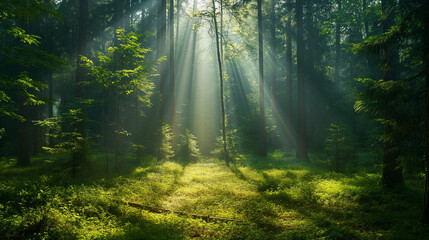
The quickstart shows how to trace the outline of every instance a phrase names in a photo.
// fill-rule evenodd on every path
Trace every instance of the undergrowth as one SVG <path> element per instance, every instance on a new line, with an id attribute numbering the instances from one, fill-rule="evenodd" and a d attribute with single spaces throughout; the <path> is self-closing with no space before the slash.
<path id="1" fill-rule="evenodd" d="M 315 156 L 311 156 L 313 164 L 301 164 L 288 153 L 275 152 L 266 158 L 251 156 L 238 156 L 234 164 L 227 165 L 218 159 L 204 158 L 185 165 L 169 161 L 157 162 L 152 159 L 145 159 L 141 161 L 126 160 L 118 173 L 105 172 L 103 156 L 93 155 L 77 179 L 70 178 L 69 164 L 64 156 L 40 156 L 32 160 L 34 164 L 27 168 L 16 168 L 14 159 L 1 159 L 0 167 L 0 239 L 429 239 L 429 230 L 419 223 L 422 206 L 423 176 L 418 174 L 408 175 L 405 187 L 392 190 L 384 189 L 380 184 L 380 168 L 369 159 L 362 168 L 334 173 Z M 166 209 L 183 213 L 158 213 L 130 206 L 127 202 L 137 203 L 142 206 Z M 220 221 L 190 216 L 194 214 L 225 219 Z"/>

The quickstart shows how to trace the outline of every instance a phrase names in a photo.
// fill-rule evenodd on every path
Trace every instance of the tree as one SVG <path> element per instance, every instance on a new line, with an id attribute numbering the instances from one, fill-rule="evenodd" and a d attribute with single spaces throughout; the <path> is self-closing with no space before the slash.
<path id="1" fill-rule="evenodd" d="M 340 67 L 341 47 L 341 14 L 342 4 L 342 0 L 337 0 L 337 13 L 335 25 L 335 53 L 336 51 L 335 60 L 335 83 L 338 88 L 339 83 L 340 71 L 339 73 Z"/>
<path id="2" fill-rule="evenodd" d="M 286 39 L 287 37 L 286 44 L 286 69 L 287 73 L 286 80 L 286 127 L 285 136 L 288 136 L 292 129 L 292 116 L 293 108 L 292 87 L 293 75 L 292 68 L 293 64 L 292 47 L 292 25 L 291 27 L 292 18 L 293 17 L 289 16 L 286 23 Z M 292 144 L 291 137 L 286 138 L 286 149 L 289 150 L 292 148 Z M 289 5 L 287 6 L 289 15 L 291 15 L 292 9 L 290 6 L 290 1 L 288 1 Z"/>
<path id="3" fill-rule="evenodd" d="M 259 115 L 260 113 L 259 120 L 259 153 L 262 157 L 267 155 L 266 144 L 265 117 L 265 113 L 264 90 L 264 79 L 263 48 L 263 39 L 262 8 L 262 0 L 257 0 L 258 22 L 258 28 L 259 60 Z"/>
<path id="4" fill-rule="evenodd" d="M 83 85 L 86 80 L 86 71 L 82 57 L 87 55 L 88 32 L 87 28 L 88 24 L 89 13 L 88 6 L 88 0 L 79 0 L 79 10 L 78 35 L 77 54 L 78 54 L 76 71 L 75 86 L 75 102 L 82 102 L 85 98 L 85 90 Z M 78 162 L 85 160 L 84 144 L 85 134 L 85 130 L 84 121 L 82 120 L 77 123 L 74 131 L 80 134 L 81 136 L 77 151 L 73 151 L 73 167 L 72 174 L 74 178 L 77 172 Z M 85 118 L 81 115 L 76 117 L 83 120 Z M 84 114 L 82 110 L 77 112 L 80 114 Z M 80 105 L 78 109 L 83 108 Z"/>
<path id="5" fill-rule="evenodd" d="M 297 135 L 297 144 L 296 157 L 304 161 L 308 161 L 307 149 L 306 136 L 306 109 L 305 92 L 305 88 L 306 80 L 305 82 L 304 63 L 304 52 L 303 25 L 302 19 L 303 13 L 303 0 L 296 0 L 296 24 L 297 38 L 296 42 L 297 46 L 297 70 L 298 92 L 298 106 Z"/>
<path id="6" fill-rule="evenodd" d="M 382 183 L 386 186 L 391 187 L 399 185 L 403 183 L 402 170 L 399 159 L 400 153 L 398 139 L 394 136 L 395 110 L 394 105 L 386 108 L 384 120 L 384 147 L 383 166 Z M 385 46 L 382 52 L 384 61 L 387 63 L 383 70 L 383 81 L 398 81 L 399 52 L 397 48 L 397 44 L 393 44 L 389 46 Z M 382 19 L 383 32 L 386 33 L 395 25 L 395 16 L 396 0 L 383 0 L 382 3 L 383 21 Z"/>
<path id="7" fill-rule="evenodd" d="M 220 43 L 219 36 L 218 25 L 216 17 L 216 9 L 215 0 L 212 0 L 213 12 L 213 18 L 216 42 L 216 48 L 218 64 L 219 69 L 220 91 L 221 113 L 222 134 L 223 146 L 223 157 L 227 162 L 228 163 L 230 159 L 229 160 L 229 155 L 227 149 L 226 127 L 226 115 L 224 97 L 224 85 L 223 62 L 221 56 Z"/>
<path id="8" fill-rule="evenodd" d="M 160 93 L 160 97 L 159 101 L 160 105 L 160 117 L 159 121 L 160 123 L 159 132 L 160 134 L 159 139 L 159 143 L 158 160 L 161 160 L 162 136 L 162 127 L 165 123 L 166 99 L 166 61 L 162 61 L 160 67 L 159 83 Z M 161 0 L 158 10 L 157 18 L 158 24 L 157 22 L 158 27 L 157 32 L 157 58 L 165 57 L 166 53 L 166 0 Z"/>
<path id="9" fill-rule="evenodd" d="M 173 148 L 174 150 L 176 144 L 175 143 L 176 126 L 175 119 L 176 112 L 175 107 L 175 66 L 174 33 L 174 0 L 170 0 L 169 19 L 169 24 L 170 36 L 169 34 L 170 40 L 169 38 L 170 44 L 170 63 L 169 67 L 170 67 L 169 71 L 170 81 L 170 119 L 172 132 L 173 144 Z"/>
<path id="10" fill-rule="evenodd" d="M 86 59 L 86 63 L 91 72 L 90 73 L 94 78 L 96 84 L 106 89 L 112 89 L 116 91 L 115 108 L 115 133 L 117 136 L 130 134 L 127 129 L 121 129 L 119 118 L 121 101 L 124 96 L 133 95 L 137 97 L 139 101 L 150 105 L 150 97 L 153 88 L 153 84 L 150 79 L 156 76 L 155 64 L 148 59 L 149 49 L 144 48 L 141 42 L 141 37 L 133 32 L 125 33 L 124 29 L 118 29 L 117 31 L 119 46 L 109 47 L 107 55 L 100 53 L 98 57 L 99 64 L 95 65 L 91 60 Z M 115 140 L 115 149 L 116 153 L 115 162 L 115 168 L 118 168 L 119 142 Z"/>
<path id="11" fill-rule="evenodd" d="M 18 165 L 25 166 L 30 164 L 31 140 L 31 133 L 33 127 L 31 123 L 35 110 L 33 106 L 44 104 L 44 102 L 39 95 L 40 91 L 46 87 L 34 73 L 41 69 L 45 71 L 49 68 L 53 69 L 61 64 L 57 58 L 45 51 L 41 50 L 41 37 L 34 33 L 35 22 L 39 21 L 39 17 L 46 15 L 53 16 L 55 13 L 40 2 L 40 1 L 6 0 L 1 2 L 0 7 L 0 59 L 2 59 L 0 66 L 0 115 L 20 121 L 17 140 L 17 147 Z"/>

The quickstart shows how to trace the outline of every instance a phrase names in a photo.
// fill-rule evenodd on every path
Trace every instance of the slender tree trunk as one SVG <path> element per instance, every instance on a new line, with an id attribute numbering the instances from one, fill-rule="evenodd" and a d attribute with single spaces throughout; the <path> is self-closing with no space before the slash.
<path id="1" fill-rule="evenodd" d="M 277 71 L 277 56 L 276 35 L 276 27 L 275 29 L 276 23 L 275 3 L 273 0 L 271 3 L 271 26 L 270 30 L 271 36 L 271 44 L 272 52 L 271 54 L 273 67 L 272 71 L 271 88 L 271 104 L 273 109 L 275 109 L 276 105 L 276 91 Z M 275 119 L 276 117 L 273 110 L 273 118 Z"/>
<path id="2" fill-rule="evenodd" d="M 297 107 L 298 111 L 297 128 L 297 148 L 296 157 L 301 160 L 308 161 L 306 135 L 306 117 L 305 86 L 304 59 L 304 53 L 303 26 L 303 19 L 302 21 L 303 13 L 303 0 L 296 0 L 296 6 L 297 46 L 297 62 L 298 98 L 298 102 Z"/>
<path id="3" fill-rule="evenodd" d="M 221 59 L 223 64 L 224 58 L 224 52 L 223 33 L 223 14 L 224 16 L 223 9 L 223 0 L 220 0 L 220 43 Z"/>
<path id="4" fill-rule="evenodd" d="M 175 121 L 176 115 L 175 117 L 176 112 L 175 107 L 175 70 L 174 37 L 174 0 L 170 0 L 169 20 L 170 40 L 170 73 L 170 117 L 172 133 L 172 141 L 173 149 L 177 148 L 176 147 L 176 125 Z"/>
<path id="5" fill-rule="evenodd" d="M 429 48 L 428 44 L 429 38 L 429 25 L 426 21 L 425 26 L 425 33 L 424 42 L 426 42 L 426 63 L 425 61 L 426 67 L 426 104 L 425 108 L 426 114 L 426 144 L 425 169 L 425 181 L 424 204 L 424 209 L 423 213 L 422 222 L 426 224 L 429 223 Z"/>
<path id="6" fill-rule="evenodd" d="M 106 173 L 110 172 L 109 171 L 109 149 L 110 133 L 109 122 L 108 118 L 109 108 L 109 90 L 105 89 L 103 93 L 104 100 L 103 103 L 103 132 L 102 137 L 103 135 L 103 141 L 105 152 L 105 161 Z"/>
<path id="7" fill-rule="evenodd" d="M 191 37 L 192 44 L 192 48 L 191 46 L 192 52 L 191 73 L 190 77 L 191 77 L 189 89 L 190 95 L 190 99 L 188 103 L 187 104 L 187 112 L 188 116 L 185 121 L 185 129 L 190 129 L 191 127 L 191 117 L 192 106 L 193 102 L 192 87 L 195 80 L 196 82 L 196 75 L 197 77 L 196 70 L 196 57 L 197 37 L 197 33 L 196 31 L 192 31 L 192 39 Z M 197 9 L 197 0 L 193 0 L 193 13 L 196 13 Z M 197 24 L 196 17 L 195 17 L 191 19 L 192 23 L 192 26 L 196 26 L 194 25 Z"/>
<path id="8" fill-rule="evenodd" d="M 29 142 L 30 136 L 30 125 L 28 117 L 29 106 L 25 105 L 24 106 L 25 99 L 24 101 L 24 97 L 21 97 L 22 100 L 19 103 L 19 114 L 25 118 L 25 120 L 21 122 L 20 122 L 19 126 L 18 135 L 18 154 L 17 165 L 20 166 L 29 166 L 30 164 L 30 140 Z"/>
<path id="9" fill-rule="evenodd" d="M 310 97 L 317 92 L 315 90 L 317 83 L 315 67 L 317 47 L 316 44 L 317 32 L 313 25 L 314 7 L 313 1 L 308 0 L 305 5 L 306 13 L 305 22 L 307 26 L 303 26 L 306 31 L 303 31 L 307 33 L 307 40 L 303 43 L 308 46 L 305 50 L 305 56 L 304 58 L 306 78 L 309 84 L 304 85 L 305 91 L 304 89 L 305 96 L 309 93 Z M 314 140 L 318 134 L 319 122 L 321 121 L 315 121 L 310 125 L 306 125 L 305 131 L 306 133 L 305 138 L 306 146 L 314 144 Z M 306 120 L 309 114 L 309 119 L 317 119 L 318 115 L 317 111 L 322 107 L 318 107 L 318 101 L 316 101 L 316 98 L 309 98 L 307 106 L 307 98 L 305 97 L 306 102 L 305 109 L 309 108 L 310 110 L 305 112 L 306 116 L 305 118 Z M 312 134 L 309 139 L 309 135 Z"/>
<path id="10" fill-rule="evenodd" d="M 287 36 L 286 47 L 286 69 L 287 73 L 286 88 L 286 130 L 285 134 L 286 138 L 286 149 L 291 151 L 292 145 L 292 136 L 289 136 L 289 133 L 292 133 L 292 120 L 293 104 L 292 89 L 293 75 L 292 68 L 293 64 L 292 51 L 292 35 L 291 18 L 289 17 L 286 24 L 286 32 Z M 290 7 L 288 11 L 291 11 Z"/>
<path id="11" fill-rule="evenodd" d="M 115 168 L 116 172 L 118 170 L 119 160 L 119 121 L 119 117 L 120 99 L 119 91 L 120 90 L 116 89 L 115 114 Z"/>
<path id="12" fill-rule="evenodd" d="M 115 3 L 115 24 L 116 28 L 115 31 L 119 28 L 123 28 L 125 25 L 124 13 L 124 9 L 125 3 L 124 5 L 124 0 L 116 0 Z M 118 44 L 118 40 L 117 38 L 116 31 L 115 33 L 115 44 Z"/>
<path id="13" fill-rule="evenodd" d="M 26 100 L 24 96 L 20 96 L 18 103 L 18 113 L 25 119 L 19 123 L 18 135 L 17 150 L 17 165 L 22 167 L 30 165 L 30 159 L 31 145 L 30 136 L 31 132 L 30 127 L 30 106 L 25 104 Z M 30 32 L 30 28 L 28 16 L 23 23 L 25 31 Z M 21 67 L 21 72 L 26 71 L 25 67 Z M 26 4 L 29 5 L 28 0 L 27 0 Z"/>
<path id="14" fill-rule="evenodd" d="M 387 107 L 385 115 L 384 133 L 385 137 L 384 144 L 383 169 L 382 178 L 382 183 L 388 187 L 392 187 L 403 184 L 402 169 L 398 157 L 400 156 L 399 141 L 395 135 L 394 137 L 394 129 L 392 121 L 396 121 L 393 116 L 395 109 L 390 109 L 393 107 Z M 397 69 L 399 64 L 399 52 L 397 48 L 397 44 L 393 44 L 392 46 L 385 47 L 383 50 L 383 57 L 388 66 L 389 67 L 383 69 L 383 81 L 396 81 L 398 78 L 398 73 Z M 394 10 L 396 4 L 396 0 L 382 0 L 382 9 L 384 17 L 382 22 L 383 32 L 387 32 L 394 24 L 395 11 Z"/>
<path id="15" fill-rule="evenodd" d="M 177 1 L 176 5 L 177 4 L 176 23 L 176 35 L 175 40 L 176 38 L 175 46 L 175 50 L 178 51 L 179 51 L 179 32 L 180 18 L 181 4 L 181 0 L 175 0 Z"/>
<path id="16" fill-rule="evenodd" d="M 265 114 L 264 91 L 264 76 L 263 53 L 263 41 L 262 10 L 262 0 L 258 0 L 257 4 L 258 4 L 257 8 L 258 12 L 258 29 L 259 51 L 259 96 L 260 106 L 259 139 L 259 153 L 262 157 L 267 155 L 266 144 L 265 121 Z"/>
<path id="17" fill-rule="evenodd" d="M 75 101 L 83 100 L 85 97 L 85 90 L 82 84 L 86 79 L 86 70 L 81 60 L 81 56 L 85 56 L 87 52 L 88 32 L 87 28 L 88 24 L 89 12 L 88 8 L 89 0 L 79 0 L 79 17 L 78 28 L 77 57 L 77 63 L 75 83 Z M 83 161 L 85 157 L 84 148 L 84 144 L 85 144 L 83 140 L 76 140 L 78 145 L 77 150 L 73 152 L 73 165 L 72 174 L 74 178 L 77 173 L 77 169 L 79 162 Z M 85 136 L 85 128 L 83 120 L 83 109 L 82 109 L 81 113 L 76 117 L 81 120 L 76 123 L 75 132 L 79 133 L 83 139 Z"/>
<path id="18" fill-rule="evenodd" d="M 130 0 L 125 0 L 124 17 L 124 27 L 127 32 L 130 31 L 131 27 L 131 4 Z"/>
<path id="19" fill-rule="evenodd" d="M 223 66 L 223 62 L 221 56 L 220 44 L 218 28 L 216 16 L 216 11 L 215 0 L 212 0 L 212 4 L 214 13 L 213 16 L 214 26 L 216 38 L 216 46 L 218 62 L 219 69 L 220 85 L 220 98 L 221 104 L 222 124 L 222 128 L 223 150 L 223 157 L 228 164 L 229 162 L 229 154 L 227 150 L 226 128 L 226 115 L 224 99 L 224 91 Z"/>
<path id="20" fill-rule="evenodd" d="M 272 48 L 271 55 L 272 65 L 271 80 L 271 84 L 270 88 L 271 92 L 271 109 L 273 121 L 274 125 L 278 125 L 277 118 L 278 118 L 277 99 L 277 90 L 276 92 L 277 86 L 276 87 L 277 79 L 277 68 L 278 70 L 277 61 L 277 55 L 276 32 L 276 18 L 275 5 L 275 1 L 271 1 L 271 24 L 270 28 L 271 40 L 271 50 Z M 278 134 L 275 132 L 272 137 L 272 144 L 270 145 L 274 145 L 274 143 L 277 139 L 276 135 Z"/>
<path id="21" fill-rule="evenodd" d="M 368 38 L 369 34 L 369 26 L 367 14 L 367 0 L 363 0 L 362 5 L 363 12 L 364 18 L 364 24 L 365 34 L 365 38 Z"/>
<path id="22" fill-rule="evenodd" d="M 53 72 L 49 70 L 46 74 L 47 74 L 48 92 L 48 118 L 52 118 L 54 115 L 53 111 L 54 109 L 54 87 L 53 76 Z M 48 41 L 47 45 L 47 49 L 49 52 L 53 52 L 54 48 L 54 37 L 55 25 L 53 19 L 53 17 L 49 16 L 48 19 L 47 24 L 49 24 L 47 31 L 47 37 Z M 48 146 L 53 146 L 53 140 L 52 136 L 47 138 Z"/>
<path id="23" fill-rule="evenodd" d="M 166 63 L 164 60 L 160 65 L 160 101 L 160 125 L 159 129 L 158 150 L 158 160 L 161 160 L 162 156 L 162 140 L 163 136 L 162 127 L 165 123 L 166 99 Z M 157 21 L 158 21 L 157 38 L 158 48 L 157 55 L 157 59 L 166 55 L 166 0 L 161 0 Z"/>
<path id="24" fill-rule="evenodd" d="M 342 6 L 342 0 L 337 0 L 337 6 L 338 8 L 336 17 L 335 44 L 336 53 L 335 60 L 335 84 L 337 88 L 337 92 L 339 89 L 339 75 L 340 75 L 339 71 L 340 67 L 339 68 L 340 63 L 341 51 L 341 24 L 340 17 Z"/>

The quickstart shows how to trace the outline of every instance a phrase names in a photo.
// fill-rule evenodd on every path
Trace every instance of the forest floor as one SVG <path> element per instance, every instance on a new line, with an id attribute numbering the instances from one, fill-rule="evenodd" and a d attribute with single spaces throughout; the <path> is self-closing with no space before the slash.
<path id="1" fill-rule="evenodd" d="M 80 171 L 80 176 L 76 179 L 70 178 L 69 163 L 66 156 L 41 156 L 34 158 L 32 167 L 16 168 L 14 159 L 1 159 L 0 164 L 0 239 L 181 239 L 418 239 L 429 239 L 429 229 L 420 225 L 423 195 L 423 174 L 406 174 L 406 186 L 392 190 L 384 189 L 380 184 L 380 166 L 368 157 L 365 164 L 372 167 L 345 170 L 339 173 L 330 171 L 326 163 L 314 156 L 311 164 L 300 164 L 289 154 L 274 152 L 269 157 L 241 156 L 235 163 L 228 166 L 223 162 L 213 158 L 204 158 L 194 163 L 182 164 L 174 162 L 158 163 L 152 160 L 131 161 L 117 173 L 106 174 L 102 156 L 93 155 Z M 177 212 L 162 211 L 158 209 Z"/>

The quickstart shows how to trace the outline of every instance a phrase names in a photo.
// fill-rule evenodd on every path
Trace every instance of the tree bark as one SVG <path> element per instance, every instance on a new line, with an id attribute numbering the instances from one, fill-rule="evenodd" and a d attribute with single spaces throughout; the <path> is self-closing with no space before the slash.
<path id="1" fill-rule="evenodd" d="M 271 88 L 271 104 L 273 109 L 275 109 L 276 105 L 276 91 L 277 71 L 277 58 L 276 33 L 276 27 L 275 29 L 276 24 L 276 20 L 275 3 L 273 0 L 271 3 L 271 27 L 270 31 L 271 35 L 271 44 L 272 52 L 271 54 L 273 67 L 272 71 Z M 275 119 L 276 117 L 273 110 L 273 118 Z"/>
<path id="2" fill-rule="evenodd" d="M 165 123 L 166 99 L 166 63 L 164 60 L 160 65 L 160 77 L 159 81 L 160 91 L 160 100 L 159 98 L 160 106 L 160 113 L 159 111 L 160 117 L 159 135 L 158 144 L 158 154 L 157 159 L 161 161 L 162 155 L 162 127 Z M 157 38 L 158 47 L 157 55 L 157 59 L 166 55 L 166 0 L 161 0 L 161 3 L 158 9 L 158 14 L 157 22 L 158 20 Z"/>
<path id="3" fill-rule="evenodd" d="M 263 32 L 262 15 L 262 0 L 257 0 L 258 22 L 258 30 L 259 52 L 259 99 L 260 105 L 259 110 L 260 108 L 259 127 L 259 155 L 263 156 L 267 156 L 266 144 L 265 121 L 265 114 L 264 91 L 264 76 L 263 53 Z"/>
<path id="4" fill-rule="evenodd" d="M 394 134 L 394 130 L 395 130 L 391 121 L 395 121 L 394 114 L 395 109 L 391 109 L 394 107 L 387 107 L 387 109 L 384 117 L 386 121 L 384 125 L 384 134 L 385 138 L 384 143 L 383 169 L 382 178 L 382 183 L 388 187 L 392 187 L 403 184 L 402 169 L 398 158 L 400 155 L 399 144 L 399 140 Z M 386 47 L 382 50 L 384 62 L 385 61 L 388 67 L 383 69 L 383 81 L 394 81 L 398 80 L 398 73 L 397 69 L 399 64 L 399 52 L 395 43 L 393 45 Z M 382 0 L 382 9 L 384 18 L 382 22 L 383 32 L 387 32 L 394 24 L 395 10 L 396 0 Z"/>
<path id="5" fill-rule="evenodd" d="M 221 105 L 222 129 L 223 151 L 223 157 L 228 164 L 229 162 L 229 154 L 227 150 L 226 128 L 226 116 L 224 98 L 224 91 L 223 66 L 223 62 L 221 56 L 220 44 L 219 37 L 218 26 L 216 16 L 216 11 L 215 0 L 212 0 L 213 12 L 214 10 L 213 17 L 214 25 L 216 40 L 216 47 L 218 63 L 219 70 L 220 86 L 220 97 Z"/>
<path id="6" fill-rule="evenodd" d="M 292 87 L 293 75 L 292 68 L 293 64 L 292 51 L 292 35 L 291 18 L 289 17 L 286 24 L 286 33 L 287 37 L 286 46 L 286 69 L 287 73 L 286 86 L 286 129 L 285 133 L 286 141 L 286 150 L 291 150 L 292 146 L 292 118 L 293 106 Z M 289 12 L 292 10 L 289 8 Z"/>
<path id="7" fill-rule="evenodd" d="M 296 14 L 297 36 L 297 69 L 298 91 L 298 101 L 297 106 L 298 110 L 297 129 L 297 146 L 296 157 L 303 161 L 308 161 L 306 135 L 306 115 L 305 88 L 306 80 L 305 82 L 304 63 L 304 53 L 303 26 L 303 22 L 302 18 L 303 14 L 303 0 L 296 0 Z"/>
<path id="8" fill-rule="evenodd" d="M 367 11 L 366 13 L 367 7 L 367 0 L 363 0 L 362 4 L 362 8 L 364 15 L 364 24 L 365 34 L 365 38 L 368 38 L 369 36 L 369 25 L 367 15 Z"/>
<path id="9" fill-rule="evenodd" d="M 172 141 L 173 149 L 177 148 L 176 147 L 176 126 L 175 119 L 176 115 L 175 104 L 175 65 L 174 32 L 174 0 L 170 0 L 169 18 L 170 42 L 170 67 L 169 71 L 170 81 L 170 117 L 172 133 Z"/>
<path id="10" fill-rule="evenodd" d="M 277 98 L 277 93 L 276 89 L 277 89 L 276 85 L 277 81 L 277 71 L 278 67 L 277 62 L 277 52 L 276 29 L 276 20 L 275 3 L 273 0 L 271 3 L 271 24 L 270 28 L 271 42 L 271 50 L 272 48 L 271 55 L 272 64 L 271 79 L 270 89 L 271 91 L 271 109 L 273 121 L 274 124 L 278 126 L 277 117 L 278 119 Z M 276 135 L 278 134 L 274 133 L 272 137 L 272 145 L 274 145 L 273 143 L 277 140 Z"/>
<path id="11" fill-rule="evenodd" d="M 425 108 L 426 114 L 426 146 L 425 167 L 424 165 L 425 171 L 425 181 L 424 204 L 424 208 L 422 220 L 423 223 L 428 224 L 429 222 L 429 48 L 428 44 L 429 38 L 429 24 L 427 21 L 425 24 L 425 36 L 423 40 L 426 44 L 426 62 L 425 60 L 426 68 L 426 104 Z"/>
<path id="12" fill-rule="evenodd" d="M 340 75 L 339 71 L 340 67 L 339 68 L 340 63 L 341 45 L 341 28 L 340 15 L 342 7 L 342 2 L 341 0 L 337 0 L 337 6 L 338 8 L 336 17 L 336 21 L 335 40 L 335 47 L 336 51 L 335 62 L 335 85 L 337 89 L 338 92 L 339 90 L 339 75 Z"/>
<path id="13" fill-rule="evenodd" d="M 25 103 L 24 97 L 21 97 L 21 101 L 19 103 L 19 114 L 25 118 L 25 120 L 21 122 L 20 122 L 19 126 L 18 135 L 18 154 L 17 165 L 20 166 L 29 166 L 30 164 L 30 150 L 31 148 L 29 138 L 30 140 L 30 125 L 28 117 L 29 106 L 23 104 Z"/>
<path id="14" fill-rule="evenodd" d="M 175 50 L 178 51 L 179 47 L 178 48 L 179 42 L 179 32 L 180 18 L 181 4 L 181 0 L 177 0 L 177 5 L 176 22 L 176 38 L 175 36 L 176 41 L 175 46 Z"/>
<path id="15" fill-rule="evenodd" d="M 187 104 L 187 112 L 188 116 L 192 116 L 191 115 L 193 100 L 193 93 L 192 95 L 193 84 L 196 79 L 197 74 L 196 73 L 196 59 L 197 37 L 197 33 L 196 31 L 192 31 L 192 35 L 191 39 L 192 43 L 191 47 L 192 55 L 190 76 L 191 80 L 189 85 L 190 99 L 188 103 Z M 191 117 L 187 117 L 185 121 L 185 129 L 191 129 L 192 122 L 192 118 Z M 193 13 L 196 13 L 197 9 L 197 0 L 193 0 Z M 196 17 L 191 18 L 192 23 L 191 27 L 196 25 L 197 24 Z"/>
<path id="16" fill-rule="evenodd" d="M 88 29 L 87 29 L 89 21 L 88 22 L 89 15 L 88 4 L 89 4 L 88 0 L 79 0 L 79 10 L 78 31 L 77 54 L 77 63 L 75 83 L 75 101 L 79 101 L 85 99 L 85 90 L 82 84 L 86 79 L 86 70 L 81 60 L 81 56 L 85 56 L 87 52 L 88 33 Z M 73 152 L 73 163 L 72 174 L 74 178 L 77 173 L 77 169 L 79 162 L 83 161 L 85 157 L 84 148 L 84 140 L 77 140 L 77 150 Z M 82 138 L 85 138 L 85 128 L 83 118 L 83 108 L 81 113 L 76 117 L 83 120 L 75 123 L 76 126 L 74 131 L 80 134 Z"/>

